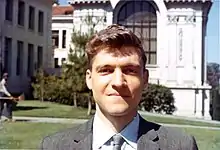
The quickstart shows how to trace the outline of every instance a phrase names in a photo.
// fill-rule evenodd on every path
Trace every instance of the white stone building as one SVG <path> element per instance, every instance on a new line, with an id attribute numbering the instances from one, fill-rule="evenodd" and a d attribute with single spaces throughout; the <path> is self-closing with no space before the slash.
<path id="1" fill-rule="evenodd" d="M 149 70 L 150 74 L 150 82 L 164 85 L 172 89 L 175 99 L 175 105 L 177 108 L 175 115 L 192 117 L 197 117 L 210 119 L 209 110 L 210 97 L 209 92 L 210 87 L 206 83 L 206 64 L 205 43 L 206 27 L 208 18 L 208 14 L 212 4 L 212 0 L 132 0 L 70 0 L 69 3 L 74 7 L 74 11 L 73 15 L 74 19 L 74 27 L 85 31 L 86 27 L 82 22 L 82 18 L 88 15 L 88 14 L 94 16 L 94 20 L 101 17 L 101 22 L 97 23 L 99 25 L 96 29 L 101 29 L 101 27 L 115 23 L 123 25 L 135 32 L 142 39 L 148 60 L 146 66 Z"/>
<path id="2" fill-rule="evenodd" d="M 71 36 L 73 29 L 74 24 L 73 23 L 73 8 L 71 5 L 67 6 L 64 6 L 54 5 L 52 9 L 52 36 L 54 55 L 54 67 L 57 68 L 61 66 L 63 62 L 65 62 L 66 61 L 68 57 L 68 53 L 70 49 L 71 41 Z"/>
<path id="3" fill-rule="evenodd" d="M 49 68 L 47 67 L 52 67 L 52 61 L 51 34 L 51 26 L 52 0 L 0 0 L 0 51 L 1 75 L 4 71 L 9 73 L 9 91 L 14 93 L 23 92 L 28 93 L 29 89 L 30 77 L 34 74 L 36 69 L 40 67 Z"/>

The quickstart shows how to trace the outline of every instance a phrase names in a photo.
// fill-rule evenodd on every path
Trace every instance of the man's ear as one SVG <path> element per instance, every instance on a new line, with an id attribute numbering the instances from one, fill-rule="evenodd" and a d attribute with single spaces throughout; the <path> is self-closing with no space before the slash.
<path id="1" fill-rule="evenodd" d="M 148 84 L 149 77 L 149 73 L 148 69 L 145 69 L 143 74 L 144 82 L 144 89 L 147 88 Z"/>
<path id="2" fill-rule="evenodd" d="M 88 69 L 86 71 L 86 82 L 87 86 L 91 91 L 92 87 L 92 82 L 91 75 L 91 71 L 92 70 Z"/>

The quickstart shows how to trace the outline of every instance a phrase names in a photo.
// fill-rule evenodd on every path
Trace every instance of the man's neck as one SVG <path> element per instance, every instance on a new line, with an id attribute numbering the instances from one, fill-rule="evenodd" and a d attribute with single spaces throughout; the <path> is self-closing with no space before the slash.
<path id="1" fill-rule="evenodd" d="M 120 116 L 116 116 L 110 115 L 106 113 L 105 113 L 102 111 L 97 107 L 96 110 L 96 116 L 97 114 L 99 118 L 115 132 L 118 133 L 122 131 L 133 119 L 137 114 L 137 111 L 133 111 L 125 115 Z"/>

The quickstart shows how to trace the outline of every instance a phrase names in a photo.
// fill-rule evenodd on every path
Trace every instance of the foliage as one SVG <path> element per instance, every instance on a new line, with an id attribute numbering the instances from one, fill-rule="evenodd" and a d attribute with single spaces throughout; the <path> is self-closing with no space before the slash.
<path id="1" fill-rule="evenodd" d="M 92 105 L 92 99 L 91 94 L 89 90 L 86 85 L 85 78 L 86 71 L 87 67 L 87 59 L 85 53 L 85 46 L 87 42 L 95 32 L 94 28 L 96 24 L 92 22 L 94 21 L 92 16 L 87 16 L 82 22 L 87 25 L 88 29 L 87 31 L 83 31 L 75 29 L 73 30 L 71 42 L 73 46 L 70 49 L 67 62 L 62 66 L 62 71 L 61 76 L 58 77 L 49 75 L 45 75 L 39 72 L 37 76 L 36 82 L 33 86 L 35 90 L 35 97 L 65 104 L 73 105 L 76 107 L 79 105 L 89 108 L 88 114 L 90 114 L 92 106 L 94 106 L 94 102 Z"/>
<path id="2" fill-rule="evenodd" d="M 208 63 L 207 68 L 207 79 L 209 84 L 213 87 L 217 87 L 219 86 L 220 74 L 220 64 L 214 63 Z"/>
<path id="3" fill-rule="evenodd" d="M 32 85 L 34 89 L 34 93 L 33 93 L 35 98 L 41 99 L 42 101 L 44 100 L 53 101 L 60 98 L 60 94 L 63 89 L 62 86 L 62 80 L 58 77 L 54 75 L 49 75 L 42 70 L 39 70 L 37 74 L 36 73 L 35 81 Z"/>
<path id="4" fill-rule="evenodd" d="M 152 112 L 171 114 L 175 111 L 174 100 L 173 94 L 170 89 L 164 86 L 160 85 L 153 84 L 149 84 L 148 86 L 143 92 L 141 101 L 139 105 L 140 109 Z"/>
<path id="5" fill-rule="evenodd" d="M 89 90 L 86 85 L 85 78 L 86 71 L 87 67 L 87 59 L 85 53 L 85 47 L 87 42 L 95 32 L 93 26 L 93 24 L 91 24 L 92 20 L 92 17 L 88 16 L 89 17 L 86 17 L 84 22 L 86 23 L 88 27 L 89 27 L 87 32 L 82 32 L 81 30 L 73 29 L 72 38 L 72 44 L 74 48 L 71 48 L 68 55 L 68 61 L 63 67 L 63 74 L 62 78 L 65 83 L 66 83 L 65 86 L 66 90 L 70 92 L 71 97 L 73 97 L 73 103 L 76 108 L 78 103 L 77 100 L 77 95 L 83 97 L 82 99 L 84 102 L 86 98 L 89 102 L 91 98 Z"/>

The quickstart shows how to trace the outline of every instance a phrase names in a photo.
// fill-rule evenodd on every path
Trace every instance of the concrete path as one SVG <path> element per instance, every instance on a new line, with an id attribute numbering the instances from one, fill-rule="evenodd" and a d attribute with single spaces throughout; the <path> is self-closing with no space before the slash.
<path id="1" fill-rule="evenodd" d="M 16 121 L 20 121 L 20 122 L 24 121 L 31 122 L 36 122 L 53 123 L 70 123 L 79 124 L 83 123 L 87 121 L 87 119 L 75 119 L 59 118 L 55 118 L 39 117 L 14 117 L 12 118 L 16 120 Z M 187 125 L 171 124 L 165 124 L 159 123 L 162 125 L 172 127 L 189 128 L 198 128 L 205 129 L 220 130 L 220 126 L 219 128 L 217 127 L 211 127 L 203 126 Z"/>
<path id="2" fill-rule="evenodd" d="M 41 117 L 20 117 L 17 116 L 13 117 L 14 120 L 22 122 L 22 121 L 29 122 L 38 122 L 53 123 L 74 123 L 79 124 L 83 123 L 87 121 L 87 119 L 77 119 L 61 118 L 57 118 Z"/>
<path id="3" fill-rule="evenodd" d="M 220 121 L 213 120 L 209 120 L 205 118 L 188 117 L 184 116 L 180 116 L 170 115 L 164 114 L 152 113 L 144 111 L 139 111 L 138 110 L 139 114 L 147 116 L 154 116 L 166 118 L 180 119 L 185 120 L 192 121 L 201 122 L 215 124 L 219 124 L 220 126 Z"/>

